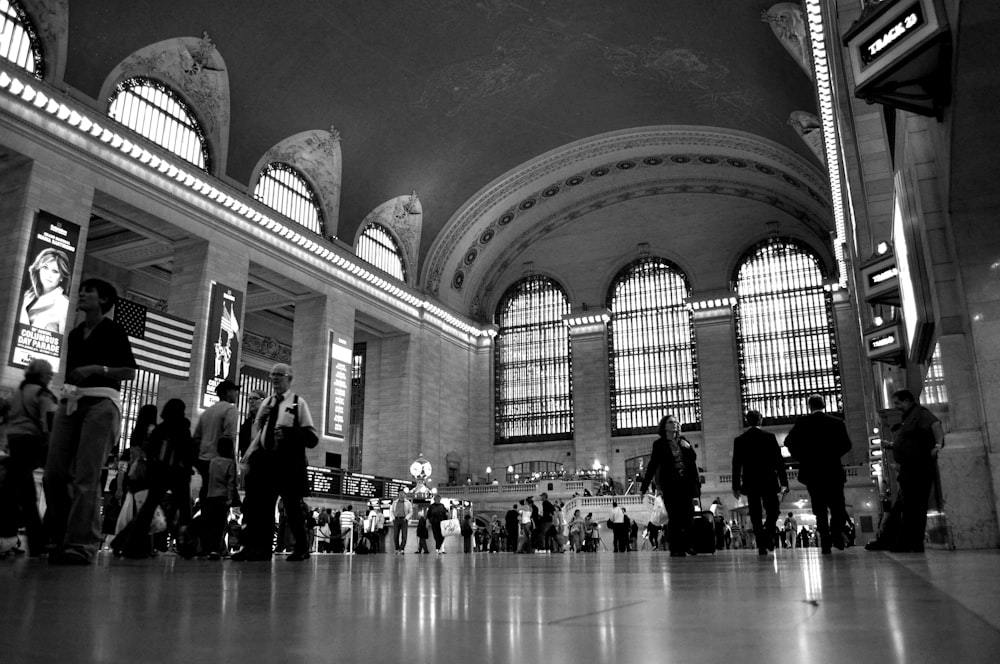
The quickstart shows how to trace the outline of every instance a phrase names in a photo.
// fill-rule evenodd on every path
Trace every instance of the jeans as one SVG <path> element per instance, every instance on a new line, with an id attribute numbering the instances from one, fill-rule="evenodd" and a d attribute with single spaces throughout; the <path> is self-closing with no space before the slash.
<path id="1" fill-rule="evenodd" d="M 76 411 L 71 415 L 66 414 L 66 401 L 61 401 L 56 412 L 50 439 L 50 447 L 43 478 L 47 507 L 46 524 L 50 530 L 50 540 L 57 545 L 89 560 L 96 554 L 101 542 L 100 504 L 101 490 L 101 472 L 105 461 L 119 434 L 121 413 L 109 398 L 85 397 L 80 399 Z"/>
<path id="2" fill-rule="evenodd" d="M 408 523 L 406 518 L 398 516 L 393 519 L 393 526 L 395 549 L 397 551 L 404 551 L 406 546 L 408 533 Z"/>

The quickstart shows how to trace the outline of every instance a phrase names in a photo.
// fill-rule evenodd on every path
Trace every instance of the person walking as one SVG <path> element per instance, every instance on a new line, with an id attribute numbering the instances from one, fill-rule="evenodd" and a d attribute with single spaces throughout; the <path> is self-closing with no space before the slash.
<path id="1" fill-rule="evenodd" d="M 205 497 L 202 501 L 202 530 L 201 534 L 202 550 L 210 560 L 220 560 L 223 549 L 223 536 L 227 525 L 230 508 L 241 506 L 241 501 L 237 488 L 237 473 L 234 459 L 233 440 L 227 437 L 219 438 L 215 456 L 209 462 L 206 485 L 204 489 Z"/>
<path id="2" fill-rule="evenodd" d="M 24 379 L 11 397 L 6 421 L 8 448 L 6 487 L 0 500 L 9 500 L 10 504 L 0 506 L 5 512 L 15 513 L 19 511 L 26 530 L 28 553 L 33 557 L 42 555 L 45 544 L 45 532 L 39 512 L 33 470 L 46 465 L 49 433 L 58 401 L 48 387 L 53 375 L 53 368 L 47 360 L 37 358 L 30 361 L 24 371 Z M 13 532 L 0 532 L 0 538 L 17 538 L 16 519 L 9 524 Z"/>
<path id="3" fill-rule="evenodd" d="M 825 401 L 820 395 L 811 395 L 807 401 L 810 414 L 800 417 L 789 432 L 785 440 L 785 445 L 793 459 L 799 462 L 798 480 L 807 487 L 816 519 L 822 553 L 829 555 L 834 547 L 841 549 L 845 547 L 843 534 L 847 519 L 844 491 L 846 474 L 841 463 L 841 457 L 851 449 L 852 444 L 843 420 L 825 413 Z"/>
<path id="4" fill-rule="evenodd" d="M 100 503 L 101 487 L 100 478 L 104 462 L 119 436 L 122 415 L 121 382 L 135 377 L 137 366 L 126 331 L 107 315 L 117 302 L 117 290 L 108 282 L 93 278 L 82 281 L 77 306 L 85 318 L 67 337 L 65 386 L 54 419 L 43 483 L 47 506 L 45 523 L 49 530 L 49 539 L 55 548 L 49 558 L 51 564 L 90 565 L 101 543 Z"/>
<path id="5" fill-rule="evenodd" d="M 512 553 L 517 552 L 518 548 L 520 514 L 519 516 L 518 504 L 516 502 L 505 514 L 504 523 L 506 539 L 506 550 Z"/>
<path id="6" fill-rule="evenodd" d="M 927 509 L 935 475 L 935 464 L 938 453 L 944 446 L 944 432 L 940 420 L 925 407 L 919 404 L 911 392 L 904 389 L 895 392 L 892 396 L 892 404 L 902 415 L 902 421 L 892 427 L 892 442 L 888 445 L 899 468 L 897 479 L 901 488 L 897 500 L 902 500 L 902 516 L 898 537 L 888 545 L 892 552 L 923 552 Z"/>
<path id="7" fill-rule="evenodd" d="M 751 409 L 746 415 L 747 431 L 735 438 L 732 459 L 732 494 L 737 499 L 746 495 L 750 518 L 754 529 L 759 555 L 765 555 L 777 545 L 777 532 L 776 525 L 779 514 L 779 494 L 788 492 L 787 474 L 778 442 L 774 435 L 761 429 L 763 418 L 760 412 Z"/>
<path id="8" fill-rule="evenodd" d="M 310 557 L 305 529 L 306 518 L 301 506 L 307 486 L 305 449 L 318 445 L 318 438 L 307 403 L 290 389 L 294 376 L 293 367 L 279 362 L 270 371 L 273 395 L 261 405 L 254 426 L 257 433 L 246 455 L 254 459 L 247 479 L 252 482 L 255 494 L 259 494 L 259 504 L 256 497 L 251 523 L 250 551 L 245 555 L 234 554 L 232 558 L 237 561 L 255 558 L 270 558 L 274 530 L 273 511 L 279 495 L 284 503 L 288 528 L 295 542 L 293 551 L 285 558 L 291 562 L 303 561 Z"/>
<path id="9" fill-rule="evenodd" d="M 645 495 L 654 479 L 658 493 L 662 496 L 668 515 L 668 543 L 671 557 L 685 557 L 691 548 L 690 535 L 694 518 L 693 499 L 700 497 L 700 481 L 696 461 L 696 453 L 692 444 L 680 434 L 680 423 L 674 415 L 668 413 L 658 423 L 658 437 L 653 444 L 650 457 L 642 483 L 640 492 Z"/>
<path id="10" fill-rule="evenodd" d="M 204 411 L 198 419 L 193 436 L 196 448 L 194 465 L 200 476 L 202 484 L 199 494 L 200 499 L 204 500 L 208 483 L 209 466 L 212 459 L 218 455 L 217 446 L 221 439 L 229 440 L 233 448 L 238 444 L 239 428 L 239 409 L 235 406 L 239 393 L 239 386 L 228 380 L 223 380 L 216 387 L 217 402 Z"/>
<path id="11" fill-rule="evenodd" d="M 436 550 L 436 555 L 441 555 L 445 553 L 443 550 L 444 536 L 441 530 L 441 522 L 449 518 L 449 512 L 441 502 L 441 497 L 435 494 L 432 505 L 428 508 L 427 519 L 430 524 L 431 530 L 435 540 Z"/>
<path id="12" fill-rule="evenodd" d="M 628 536 L 625 513 L 623 509 L 618 505 L 617 501 L 613 501 L 611 514 L 608 521 L 608 525 L 612 529 L 613 537 L 613 552 L 627 552 L 628 548 L 627 540 Z"/>

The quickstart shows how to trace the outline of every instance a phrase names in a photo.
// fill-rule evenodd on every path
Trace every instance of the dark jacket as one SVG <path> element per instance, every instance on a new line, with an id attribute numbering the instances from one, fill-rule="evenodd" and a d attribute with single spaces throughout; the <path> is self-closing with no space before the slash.
<path id="1" fill-rule="evenodd" d="M 766 493 L 777 493 L 782 486 L 787 487 L 788 483 L 785 465 L 776 436 L 756 427 L 752 427 L 734 440 L 732 463 L 732 475 L 733 489 L 742 493 L 760 495 Z"/>
<path id="2" fill-rule="evenodd" d="M 844 421 L 821 411 L 816 411 L 810 414 L 799 418 L 785 439 L 785 445 L 791 455 L 799 464 L 798 480 L 803 484 L 845 484 L 846 476 L 840 458 L 851 449 L 852 445 Z"/>
<path id="3" fill-rule="evenodd" d="M 681 435 L 677 440 L 680 448 L 680 464 L 674 457 L 668 439 L 658 438 L 653 444 L 649 463 L 640 490 L 645 493 L 654 477 L 658 489 L 665 495 L 697 497 L 700 495 L 700 479 L 696 461 L 696 453 L 692 444 Z"/>
<path id="4" fill-rule="evenodd" d="M 428 508 L 427 515 L 427 520 L 432 523 L 439 523 L 449 518 L 448 510 L 442 503 L 434 503 Z"/>

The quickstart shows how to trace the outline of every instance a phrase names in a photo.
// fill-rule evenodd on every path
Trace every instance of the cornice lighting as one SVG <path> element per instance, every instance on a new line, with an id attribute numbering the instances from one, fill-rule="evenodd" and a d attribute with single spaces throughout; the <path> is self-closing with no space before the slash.
<path id="1" fill-rule="evenodd" d="M 474 337 L 497 336 L 494 328 L 480 328 L 469 324 L 427 300 L 412 295 L 388 280 L 367 270 L 356 263 L 319 244 L 312 239 L 268 217 L 246 203 L 136 144 L 114 131 L 101 126 L 86 115 L 88 111 L 80 112 L 26 84 L 4 71 L 0 71 L 0 87 L 84 134 L 98 139 L 105 144 L 149 168 L 156 170 L 197 194 L 215 201 L 339 268 L 357 276 L 376 287 L 381 293 L 380 297 L 388 302 L 397 304 L 401 302 L 419 309 L 433 316 L 454 329 Z"/>
<path id="2" fill-rule="evenodd" d="M 836 128 L 833 106 L 833 97 L 825 45 L 825 34 L 821 3 L 820 0 L 805 0 L 806 17 L 809 27 L 815 77 L 817 87 L 829 177 L 836 232 L 834 247 L 835 254 L 838 264 L 840 285 L 847 286 L 847 269 L 843 247 L 846 240 L 846 226 L 842 195 L 841 171 Z"/>
<path id="3" fill-rule="evenodd" d="M 581 314 L 564 316 L 563 320 L 566 325 L 571 328 L 588 325 L 601 324 L 605 324 L 610 321 L 610 315 L 606 312 L 602 312 L 597 314 Z"/>
<path id="4" fill-rule="evenodd" d="M 736 297 L 727 297 L 725 298 L 718 298 L 701 300 L 689 301 L 687 303 L 688 308 L 695 310 L 700 310 L 713 309 L 734 306 L 736 303 Z"/>

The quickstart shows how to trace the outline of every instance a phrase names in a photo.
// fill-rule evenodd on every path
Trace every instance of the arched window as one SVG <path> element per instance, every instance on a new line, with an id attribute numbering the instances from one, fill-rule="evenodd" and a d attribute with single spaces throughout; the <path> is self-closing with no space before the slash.
<path id="1" fill-rule="evenodd" d="M 109 100 L 108 116 L 205 171 L 208 169 L 209 157 L 207 142 L 203 131 L 188 107 L 176 93 L 158 81 L 142 77 L 135 77 L 119 82 Z"/>
<path id="2" fill-rule="evenodd" d="M 324 226 L 322 212 L 316 195 L 306 180 L 290 165 L 279 162 L 271 162 L 262 170 L 253 193 L 254 198 L 310 230 L 322 235 Z"/>
<path id="3" fill-rule="evenodd" d="M 40 40 L 34 26 L 19 2 L 15 0 L 0 0 L 0 57 L 4 58 L 30 73 L 40 81 L 43 77 L 43 63 Z"/>
<path id="4" fill-rule="evenodd" d="M 499 329 L 495 342 L 495 423 L 497 444 L 565 439 L 573 435 L 573 420 L 570 347 L 568 329 L 561 317 L 571 311 L 568 299 L 560 286 L 548 277 L 533 275 L 511 285 L 497 306 L 495 321 Z"/>
<path id="5" fill-rule="evenodd" d="M 370 223 L 358 240 L 356 252 L 357 256 L 398 279 L 405 281 L 406 275 L 400 249 L 394 238 L 385 227 L 376 223 Z"/>
<path id="6" fill-rule="evenodd" d="M 824 273 L 820 261 L 810 249 L 786 238 L 765 241 L 750 249 L 738 266 L 735 281 L 737 300 L 735 310 L 743 410 L 759 410 L 771 424 L 791 422 L 798 416 L 808 412 L 806 401 L 809 395 L 818 394 L 826 399 L 828 411 L 843 411 L 843 402 L 832 307 L 832 294 L 824 286 Z"/>
<path id="7" fill-rule="evenodd" d="M 663 259 L 648 257 L 634 262 L 622 270 L 613 282 L 608 295 L 608 309 L 612 316 L 608 330 L 612 435 L 631 435 L 655 432 L 659 419 L 671 412 L 680 420 L 685 430 L 700 430 L 701 413 L 692 314 L 684 303 L 690 292 L 685 276 L 680 270 Z"/>

